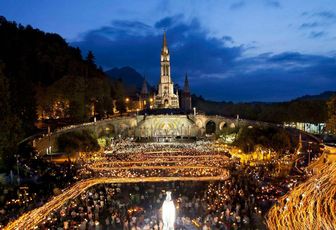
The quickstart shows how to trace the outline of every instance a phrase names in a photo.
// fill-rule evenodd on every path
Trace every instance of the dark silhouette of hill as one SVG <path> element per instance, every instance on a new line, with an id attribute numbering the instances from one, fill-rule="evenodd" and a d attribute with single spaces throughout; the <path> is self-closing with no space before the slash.
<path id="1" fill-rule="evenodd" d="M 200 96 L 193 95 L 192 100 L 193 106 L 197 108 L 201 111 L 207 114 L 219 114 L 235 118 L 238 114 L 240 118 L 278 123 L 289 122 L 308 122 L 315 123 L 326 122 L 328 116 L 326 103 L 329 98 L 336 94 L 336 92 L 325 92 L 318 95 L 308 96 L 304 96 L 287 102 L 265 103 L 261 102 L 245 103 L 222 102 L 218 102 L 207 100 Z"/>
<path id="2" fill-rule="evenodd" d="M 323 92 L 317 95 L 307 95 L 294 99 L 295 100 L 327 100 L 331 98 L 332 96 L 336 95 L 336 92 L 334 91 L 327 91 Z"/>
<path id="3" fill-rule="evenodd" d="M 130 87 L 135 87 L 139 92 L 141 89 L 143 84 L 144 78 L 143 76 L 134 69 L 132 67 L 126 66 L 125 67 L 117 68 L 113 68 L 109 70 L 105 71 L 105 74 L 111 78 L 116 80 L 117 79 L 121 79 L 125 86 Z M 147 81 L 147 85 L 150 90 L 151 86 L 150 86 Z"/>

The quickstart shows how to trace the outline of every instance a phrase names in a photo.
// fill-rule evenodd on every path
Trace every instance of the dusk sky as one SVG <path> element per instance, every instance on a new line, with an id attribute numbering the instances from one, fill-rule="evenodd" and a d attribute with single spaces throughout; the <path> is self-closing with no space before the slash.
<path id="1" fill-rule="evenodd" d="M 84 57 L 89 49 L 94 52 L 97 64 L 102 66 L 105 70 L 115 67 L 131 66 L 146 77 L 153 86 L 159 81 L 160 55 L 163 29 L 167 30 L 167 36 L 171 57 L 172 78 L 175 82 L 182 85 L 185 72 L 188 72 L 192 92 L 209 99 L 221 101 L 284 101 L 308 94 L 318 94 L 327 90 L 336 90 L 336 0 L 289 0 L 279 1 L 273 0 L 201 1 L 192 0 L 158 1 L 98 0 L 100 1 L 84 0 L 73 1 L 65 0 L 50 1 L 44 0 L 0 1 L 0 15 L 24 25 L 31 25 L 44 31 L 57 33 L 64 37 L 71 45 L 80 47 Z"/>

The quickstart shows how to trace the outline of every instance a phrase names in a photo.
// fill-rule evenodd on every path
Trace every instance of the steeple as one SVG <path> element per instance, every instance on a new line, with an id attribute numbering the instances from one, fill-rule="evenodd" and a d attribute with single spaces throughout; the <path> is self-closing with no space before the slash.
<path id="1" fill-rule="evenodd" d="M 147 95 L 148 93 L 147 83 L 145 77 L 144 79 L 141 91 L 141 95 Z"/>
<path id="2" fill-rule="evenodd" d="M 186 72 L 185 78 L 183 90 L 181 101 L 181 108 L 187 113 L 191 111 L 191 97 L 189 84 L 188 77 L 187 73 Z"/>
<path id="3" fill-rule="evenodd" d="M 167 45 L 166 33 L 164 30 L 163 39 L 163 43 L 161 53 L 161 72 L 160 83 L 171 83 L 170 70 L 170 58 L 169 51 Z"/>
<path id="4" fill-rule="evenodd" d="M 167 49 L 167 44 L 166 35 L 166 31 L 164 31 L 163 40 L 163 42 L 162 49 L 166 47 Z"/>
<path id="5" fill-rule="evenodd" d="M 149 91 L 148 93 L 147 83 L 145 77 L 144 78 L 144 79 L 141 91 L 139 97 L 139 107 L 141 110 L 150 108 Z"/>
<path id="6" fill-rule="evenodd" d="M 174 84 L 171 78 L 170 60 L 170 56 L 168 48 L 167 43 L 166 31 L 164 31 L 163 36 L 161 53 L 160 64 L 161 68 L 160 69 L 160 79 L 158 87 L 158 91 L 157 94 L 154 99 L 154 104 L 155 102 L 154 108 L 179 108 L 179 98 L 178 93 L 174 93 Z"/>
<path id="7" fill-rule="evenodd" d="M 187 73 L 186 72 L 185 78 L 183 91 L 185 92 L 183 93 L 190 93 L 190 91 L 188 77 Z"/>
<path id="8" fill-rule="evenodd" d="M 164 31 L 163 38 L 161 53 L 161 57 L 162 55 L 163 59 L 161 59 L 162 61 L 167 60 L 165 61 L 169 61 L 169 52 L 168 48 L 166 35 L 166 31 Z"/>

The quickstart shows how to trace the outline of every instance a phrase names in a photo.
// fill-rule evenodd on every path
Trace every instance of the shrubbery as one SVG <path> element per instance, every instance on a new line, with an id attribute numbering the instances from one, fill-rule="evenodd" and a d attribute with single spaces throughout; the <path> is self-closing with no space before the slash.
<path id="1" fill-rule="evenodd" d="M 238 138 L 235 140 L 234 144 L 240 148 L 245 152 L 251 152 L 255 151 L 256 145 L 260 145 L 266 148 L 270 148 L 279 153 L 283 153 L 288 150 L 293 151 L 297 145 L 297 141 L 292 137 L 288 131 L 282 128 L 268 127 L 245 127 L 240 130 L 238 134 Z"/>
<path id="2" fill-rule="evenodd" d="M 69 153 L 80 152 L 78 151 L 85 152 L 98 151 L 100 147 L 99 146 L 96 138 L 94 138 L 93 134 L 90 132 L 86 130 L 81 130 L 83 131 L 74 131 L 62 134 L 57 138 L 58 150 L 64 152 Z"/>

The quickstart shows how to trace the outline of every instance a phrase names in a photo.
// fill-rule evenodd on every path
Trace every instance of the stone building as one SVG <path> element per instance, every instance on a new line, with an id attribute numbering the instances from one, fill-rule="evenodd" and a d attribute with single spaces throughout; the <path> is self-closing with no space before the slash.
<path id="1" fill-rule="evenodd" d="M 161 51 L 161 70 L 160 79 L 158 87 L 158 91 L 156 95 L 154 97 L 154 108 L 168 108 L 177 109 L 180 107 L 179 104 L 179 98 L 177 89 L 174 93 L 174 84 L 171 78 L 170 61 L 170 56 L 167 44 L 166 33 L 167 32 L 164 32 L 163 39 L 163 43 Z"/>

